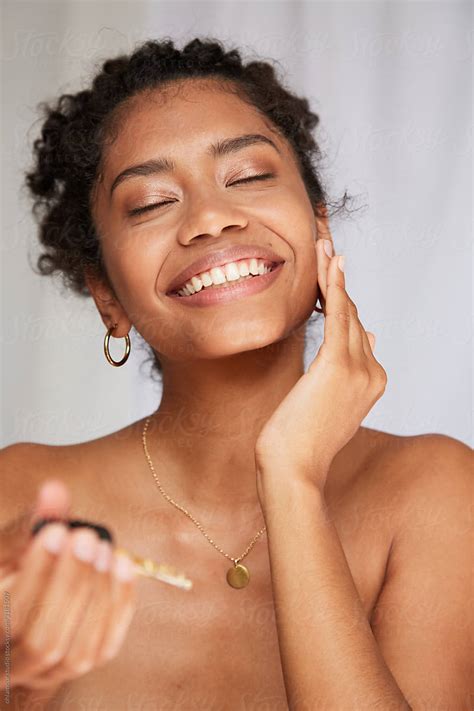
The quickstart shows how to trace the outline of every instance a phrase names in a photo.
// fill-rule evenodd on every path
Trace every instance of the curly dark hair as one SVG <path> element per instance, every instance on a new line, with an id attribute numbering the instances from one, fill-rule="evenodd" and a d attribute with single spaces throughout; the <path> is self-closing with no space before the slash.
<path id="1" fill-rule="evenodd" d="M 42 118 L 41 136 L 33 142 L 34 166 L 26 174 L 25 185 L 34 199 L 33 212 L 39 226 L 39 240 L 45 248 L 35 262 L 40 275 L 60 274 L 65 287 L 81 296 L 91 296 L 85 280 L 86 270 L 93 270 L 114 291 L 103 260 L 100 240 L 92 218 L 91 197 L 100 172 L 105 146 L 119 128 L 121 118 L 128 107 L 128 101 L 139 92 L 165 86 L 184 79 L 211 76 L 259 111 L 290 144 L 315 214 L 322 208 L 330 216 L 345 209 L 348 196 L 346 191 L 340 202 L 331 202 L 322 184 L 315 162 L 321 162 L 321 151 L 312 134 L 319 121 L 319 116 L 311 110 L 307 99 L 290 92 L 277 77 L 274 65 L 277 60 L 244 62 L 238 49 L 226 50 L 222 42 L 211 38 L 193 39 L 180 50 L 168 36 L 159 41 L 149 40 L 141 44 L 130 54 L 107 59 L 92 81 L 91 87 L 74 94 L 64 94 L 52 102 L 41 102 L 38 106 Z M 150 348 L 153 368 L 161 376 L 161 365 L 156 353 Z"/>

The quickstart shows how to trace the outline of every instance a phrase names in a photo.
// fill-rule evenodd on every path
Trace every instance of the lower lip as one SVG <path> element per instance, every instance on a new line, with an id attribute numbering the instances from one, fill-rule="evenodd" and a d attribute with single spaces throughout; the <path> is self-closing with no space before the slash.
<path id="1" fill-rule="evenodd" d="M 226 303 L 243 297 L 261 292 L 270 286 L 278 277 L 282 270 L 284 261 L 275 267 L 272 271 L 265 274 L 245 279 L 229 286 L 218 288 L 204 288 L 194 294 L 184 297 L 172 294 L 167 297 L 177 300 L 184 305 L 195 306 L 205 306 Z"/>

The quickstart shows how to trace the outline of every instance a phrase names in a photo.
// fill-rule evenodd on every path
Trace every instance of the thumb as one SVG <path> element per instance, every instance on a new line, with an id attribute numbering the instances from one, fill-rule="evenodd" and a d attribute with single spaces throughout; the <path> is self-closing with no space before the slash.
<path id="1" fill-rule="evenodd" d="M 32 536 L 32 528 L 41 518 L 51 518 L 66 519 L 70 508 L 71 498 L 69 490 L 65 484 L 60 479 L 47 479 L 40 485 L 34 502 L 18 517 L 9 521 L 0 528 L 0 566 L 7 564 L 17 558 L 29 544 Z"/>
<path id="2" fill-rule="evenodd" d="M 369 342 L 372 352 L 374 351 L 376 338 L 374 333 L 368 331 L 366 332 Z"/>

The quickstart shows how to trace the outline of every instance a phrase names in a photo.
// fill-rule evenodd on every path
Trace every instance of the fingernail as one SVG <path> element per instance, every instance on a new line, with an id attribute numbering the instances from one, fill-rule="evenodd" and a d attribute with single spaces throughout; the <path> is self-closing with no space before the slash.
<path id="1" fill-rule="evenodd" d="M 45 499 L 49 498 L 52 494 L 54 496 L 58 491 L 58 486 L 61 495 L 63 492 L 64 486 L 62 482 L 55 479 L 50 479 L 44 482 L 43 482 L 39 489 L 38 493 L 38 497 L 41 502 Z"/>
<path id="2" fill-rule="evenodd" d="M 338 266 L 340 270 L 344 272 L 344 264 L 345 256 L 343 255 L 339 255 L 338 258 Z"/>
<path id="3" fill-rule="evenodd" d="M 96 534 L 90 530 L 85 529 L 73 534 L 73 544 L 72 549 L 75 556 L 79 559 L 85 562 L 91 562 L 95 557 L 98 541 Z"/>
<path id="4" fill-rule="evenodd" d="M 98 543 L 97 552 L 94 563 L 95 568 L 100 572 L 105 572 L 110 568 L 112 556 L 112 550 L 110 544 L 106 541 L 103 540 Z"/>
<path id="5" fill-rule="evenodd" d="M 59 523 L 52 523 L 45 526 L 45 527 L 40 538 L 43 547 L 52 553 L 59 553 L 63 546 L 68 532 L 65 526 Z"/>
<path id="6" fill-rule="evenodd" d="M 118 579 L 124 581 L 128 581 L 134 578 L 135 576 L 134 566 L 131 560 L 127 556 L 120 554 L 116 553 L 114 559 L 114 573 Z"/>
<path id="7" fill-rule="evenodd" d="M 330 241 L 331 240 L 324 239 L 323 242 L 323 246 L 326 253 L 328 257 L 332 257 L 333 253 L 332 245 Z"/>

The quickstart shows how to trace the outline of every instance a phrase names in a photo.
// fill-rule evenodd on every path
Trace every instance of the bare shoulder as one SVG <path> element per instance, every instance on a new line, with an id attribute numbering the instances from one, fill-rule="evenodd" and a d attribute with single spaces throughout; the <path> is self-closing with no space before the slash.
<path id="1" fill-rule="evenodd" d="M 33 499 L 43 481 L 50 478 L 58 479 L 67 484 L 73 495 L 73 500 L 79 503 L 81 508 L 87 509 L 88 503 L 92 500 L 91 491 L 95 491 L 99 488 L 98 474 L 108 465 L 113 468 L 123 455 L 123 450 L 139 425 L 140 421 L 99 438 L 72 444 L 57 445 L 29 442 L 17 442 L 0 449 L 0 484 L 2 495 L 0 499 L 0 525 L 20 514 Z"/>
<path id="2" fill-rule="evenodd" d="M 405 440 L 400 450 L 405 470 L 410 474 L 409 481 L 413 489 L 414 494 L 426 488 L 441 491 L 440 487 L 461 487 L 472 485 L 473 465 L 473 451 L 468 445 L 457 439 L 446 435 L 433 433 L 402 438 Z"/>
<path id="3" fill-rule="evenodd" d="M 0 525 L 9 520 L 21 514 L 34 498 L 43 481 L 52 478 L 61 480 L 71 489 L 78 493 L 86 480 L 85 475 L 88 452 L 92 442 L 87 442 L 68 445 L 54 445 L 31 442 L 17 442 L 0 449 L 0 483 L 2 494 L 0 498 Z"/>
<path id="4" fill-rule="evenodd" d="M 473 450 L 467 445 L 451 436 L 434 433 L 404 437 L 389 436 L 385 432 L 383 437 L 376 436 L 380 447 L 375 456 L 374 476 L 380 479 L 382 496 L 391 503 L 393 535 L 384 582 L 371 617 L 372 629 L 386 661 L 412 708 L 467 708 L 472 697 L 471 646 L 474 622 L 469 606 L 472 593 L 470 576 L 472 536 Z M 423 659 L 423 665 L 413 665 L 412 659 Z M 446 664 L 445 649 L 449 649 L 450 664 Z"/>
<path id="5" fill-rule="evenodd" d="M 64 480 L 69 480 L 67 462 L 67 447 L 28 442 L 18 442 L 6 446 L 0 450 L 0 483 L 2 494 L 0 498 L 0 525 L 22 513 L 27 505 L 33 500 L 39 487 L 43 480 L 52 477 Z"/>
<path id="6" fill-rule="evenodd" d="M 409 536 L 416 530 L 437 529 L 439 535 L 453 536 L 458 531 L 461 537 L 467 532 L 472 511 L 473 476 L 474 452 L 468 445 L 450 436 L 439 434 L 427 434 L 406 438 L 405 446 L 400 449 L 400 462 L 404 496 L 401 500 L 400 516 L 397 534 L 399 542 L 402 536 Z"/>
<path id="7" fill-rule="evenodd" d="M 455 520 L 463 520 L 465 529 L 467 518 L 472 511 L 473 472 L 474 452 L 468 445 L 452 437 L 437 433 L 402 436 L 362 427 L 357 438 L 357 445 L 347 452 L 346 460 L 342 464 L 357 462 L 354 476 L 349 480 L 351 498 L 361 492 L 366 506 L 390 532 L 392 541 L 417 526 L 428 525 L 451 526 Z"/>
<path id="8" fill-rule="evenodd" d="M 425 488 L 439 487 L 443 482 L 448 485 L 468 485 L 473 473 L 473 449 L 458 439 L 438 433 L 433 433 L 404 436 L 362 427 L 359 439 L 360 460 L 363 465 L 359 468 L 361 473 L 368 472 L 382 479 L 385 485 L 403 486 L 409 497 Z"/>

